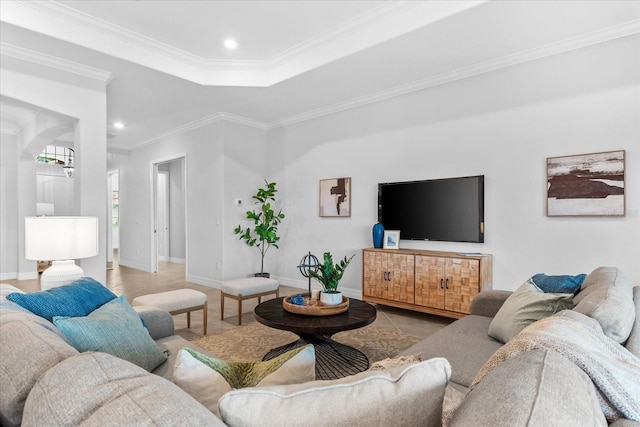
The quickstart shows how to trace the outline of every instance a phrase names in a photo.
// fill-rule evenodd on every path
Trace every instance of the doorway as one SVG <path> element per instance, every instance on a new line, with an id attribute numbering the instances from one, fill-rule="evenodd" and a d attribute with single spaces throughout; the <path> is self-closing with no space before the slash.
<path id="1" fill-rule="evenodd" d="M 118 259 L 119 243 L 120 209 L 119 184 L 119 170 L 108 171 L 107 177 L 108 191 L 108 199 L 107 203 L 109 207 L 108 216 L 107 220 L 109 225 L 107 227 L 107 267 L 110 271 L 114 266 Z"/>
<path id="2" fill-rule="evenodd" d="M 152 161 L 152 186 L 153 190 L 152 205 L 152 214 L 151 271 L 159 273 L 164 263 L 183 264 L 187 265 L 186 236 L 187 225 L 186 204 L 186 154 L 172 158 Z M 187 269 L 185 267 L 185 278 Z"/>

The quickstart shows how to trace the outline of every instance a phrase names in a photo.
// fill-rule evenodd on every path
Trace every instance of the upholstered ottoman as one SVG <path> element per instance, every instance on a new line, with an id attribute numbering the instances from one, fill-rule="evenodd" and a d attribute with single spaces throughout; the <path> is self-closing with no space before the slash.
<path id="1" fill-rule="evenodd" d="M 224 301 L 225 297 L 229 297 L 238 301 L 238 315 L 239 317 L 238 324 L 241 324 L 242 316 L 242 301 L 251 298 L 258 298 L 258 303 L 261 303 L 261 297 L 266 295 L 275 294 L 276 298 L 279 296 L 279 284 L 275 279 L 260 277 L 253 277 L 249 278 L 237 279 L 223 282 L 221 286 L 221 320 L 224 320 Z"/>
<path id="2" fill-rule="evenodd" d="M 152 306 L 157 307 L 166 311 L 173 315 L 187 313 L 187 325 L 190 329 L 190 314 L 192 311 L 203 310 L 203 335 L 207 334 L 207 296 L 202 292 L 191 289 L 180 289 L 178 290 L 150 294 L 134 298 L 132 302 L 132 306 Z"/>

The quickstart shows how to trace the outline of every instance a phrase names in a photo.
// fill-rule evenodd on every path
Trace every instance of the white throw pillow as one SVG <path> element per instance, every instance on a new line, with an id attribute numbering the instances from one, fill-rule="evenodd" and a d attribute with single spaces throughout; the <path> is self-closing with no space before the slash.
<path id="1" fill-rule="evenodd" d="M 269 361 L 259 362 L 230 362 L 200 354 L 191 349 L 181 349 L 176 358 L 173 381 L 177 385 L 201 403 L 216 415 L 220 416 L 218 409 L 218 400 L 226 393 L 236 388 L 258 386 L 269 386 L 295 384 L 315 380 L 315 350 L 311 344 L 304 347 L 292 350 Z M 219 370 L 226 374 L 227 378 Z"/>
<path id="2" fill-rule="evenodd" d="M 387 370 L 367 371 L 337 380 L 311 382 L 297 385 L 249 388 L 227 392 L 218 403 L 223 421 L 230 427 L 249 426 L 302 426 L 306 427 L 321 426 L 392 426 L 396 427 L 423 426 L 428 427 L 441 425 L 442 406 L 446 386 L 450 378 L 451 370 L 449 362 L 442 357 L 424 361 Z"/>

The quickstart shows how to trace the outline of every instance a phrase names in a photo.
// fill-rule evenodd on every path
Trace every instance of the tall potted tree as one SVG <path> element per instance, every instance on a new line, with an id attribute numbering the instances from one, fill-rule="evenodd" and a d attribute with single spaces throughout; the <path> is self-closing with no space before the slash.
<path id="1" fill-rule="evenodd" d="M 246 219 L 253 222 L 253 227 L 247 227 L 245 230 L 240 224 L 235 228 L 234 233 L 240 235 L 239 239 L 245 241 L 246 244 L 252 247 L 257 247 L 261 254 L 261 268 L 260 273 L 255 274 L 256 277 L 270 277 L 270 274 L 264 272 L 264 258 L 268 250 L 272 246 L 278 249 L 278 243 L 280 238 L 277 234 L 278 226 L 285 217 L 281 210 L 276 213 L 272 206 L 271 202 L 275 203 L 276 183 L 265 180 L 265 186 L 258 189 L 257 193 L 252 197 L 259 208 L 258 210 L 246 211 Z"/>

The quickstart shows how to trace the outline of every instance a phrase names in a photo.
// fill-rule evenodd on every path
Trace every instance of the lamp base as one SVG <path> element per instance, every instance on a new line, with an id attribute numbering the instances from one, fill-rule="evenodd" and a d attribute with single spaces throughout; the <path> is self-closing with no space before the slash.
<path id="1" fill-rule="evenodd" d="M 52 266 L 46 269 L 42 274 L 40 280 L 41 290 L 45 290 L 71 283 L 72 282 L 84 276 L 84 272 L 81 267 L 77 266 L 74 260 L 62 260 L 60 261 L 53 261 Z"/>

